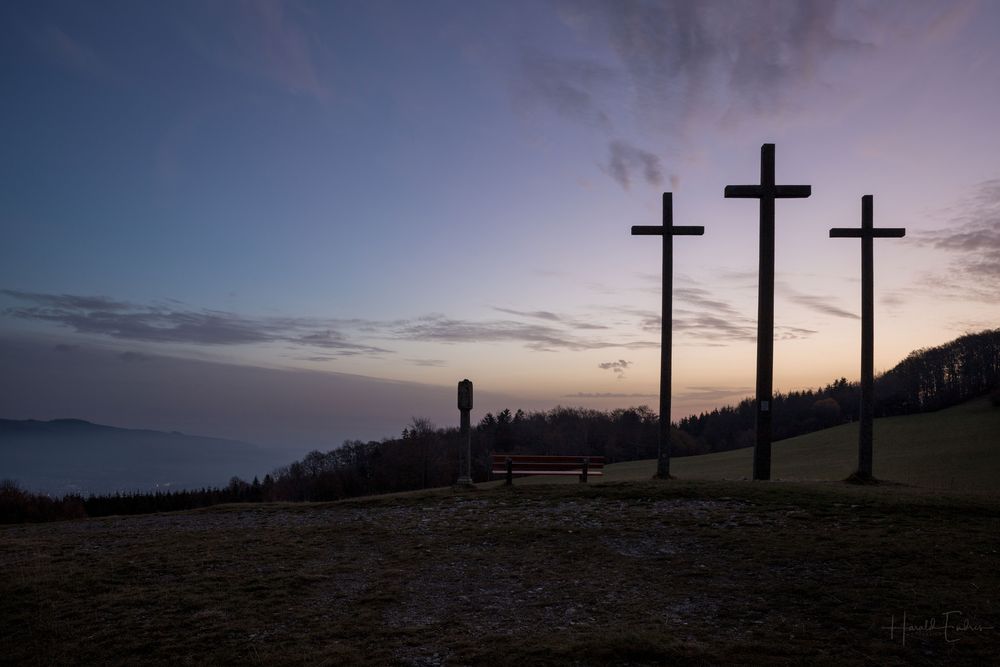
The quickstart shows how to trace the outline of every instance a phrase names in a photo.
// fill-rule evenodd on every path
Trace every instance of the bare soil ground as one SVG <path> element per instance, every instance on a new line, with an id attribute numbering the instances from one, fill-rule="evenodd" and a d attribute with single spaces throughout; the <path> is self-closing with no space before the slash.
<path id="1" fill-rule="evenodd" d="M 395 664 L 402 665 L 529 664 L 990 664 L 1000 653 L 1000 498 L 945 496 L 902 486 L 863 488 L 830 484 L 671 481 L 501 487 L 463 491 L 445 490 L 326 504 L 225 506 L 193 512 L 0 528 L 0 662 L 15 664 Z"/>

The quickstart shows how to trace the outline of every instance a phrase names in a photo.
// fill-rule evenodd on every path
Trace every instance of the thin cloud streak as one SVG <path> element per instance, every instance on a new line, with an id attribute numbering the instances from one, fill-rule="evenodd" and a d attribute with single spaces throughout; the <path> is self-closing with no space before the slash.
<path id="1" fill-rule="evenodd" d="M 702 387 L 692 386 L 690 387 L 685 387 L 685 391 L 679 392 L 674 394 L 674 399 L 680 401 L 686 402 L 699 401 L 715 401 L 734 397 L 738 396 L 742 397 L 752 395 L 755 390 L 751 387 Z"/>
<path id="2" fill-rule="evenodd" d="M 522 311 L 513 309 L 498 307 L 494 307 L 494 310 L 508 314 L 525 317 L 541 319 L 557 322 L 562 320 L 562 318 L 554 313 L 547 311 Z"/>
<path id="3" fill-rule="evenodd" d="M 609 370 L 613 371 L 617 378 L 620 380 L 625 378 L 625 370 L 629 368 L 634 363 L 624 359 L 620 359 L 615 361 L 601 363 L 597 366 L 603 370 Z"/>
<path id="4" fill-rule="evenodd" d="M 441 368 L 448 366 L 448 361 L 437 359 L 406 359 L 407 363 L 422 367 Z"/>
<path id="5" fill-rule="evenodd" d="M 383 330 L 389 337 L 401 340 L 447 343 L 522 342 L 530 349 L 540 351 L 570 350 L 575 351 L 620 347 L 628 349 L 638 349 L 657 346 L 655 341 L 612 341 L 582 337 L 562 327 L 506 320 L 475 321 L 452 319 L 442 315 L 432 315 L 413 320 L 406 320 L 386 325 Z"/>
<path id="6" fill-rule="evenodd" d="M 208 310 L 193 311 L 174 307 L 133 304 L 100 296 L 56 295 L 4 289 L 0 293 L 16 300 L 33 304 L 25 307 L 8 308 L 3 311 L 8 317 L 45 322 L 69 328 L 78 333 L 105 335 L 115 339 L 159 343 L 181 343 L 217 346 L 280 342 L 349 354 L 379 355 L 391 352 L 383 348 L 352 342 L 342 333 L 326 326 L 324 322 L 302 318 L 249 318 L 222 311 Z"/>
<path id="7" fill-rule="evenodd" d="M 700 287 L 683 287 L 674 289 L 675 304 L 672 320 L 673 331 L 707 344 L 734 342 L 755 342 L 757 337 L 756 321 L 743 315 L 732 303 L 717 296 L 708 290 Z M 653 311 L 638 309 L 619 308 L 618 311 L 628 314 L 635 318 L 640 329 L 648 333 L 659 333 L 661 326 L 661 315 Z M 775 340 L 795 340 L 809 337 L 816 334 L 815 330 L 779 324 L 775 329 Z"/>
<path id="8" fill-rule="evenodd" d="M 574 330 L 606 330 L 610 327 L 602 324 L 597 324 L 590 322 L 544 310 L 526 311 L 500 307 L 495 307 L 492 309 L 506 314 L 533 319 L 539 319 L 563 325 Z"/>
<path id="9" fill-rule="evenodd" d="M 541 104 L 551 108 L 561 115 L 586 122 L 595 122 L 601 125 L 607 125 L 609 121 L 606 115 L 598 109 L 595 100 L 599 92 L 610 92 L 610 88 L 617 78 L 617 74 L 609 67 L 592 60 L 577 58 L 563 58 L 543 55 L 537 52 L 522 53 L 519 76 L 514 80 L 514 92 L 519 101 L 530 104 Z"/>
<path id="10" fill-rule="evenodd" d="M 500 319 L 476 320 L 455 319 L 439 314 L 390 321 L 296 317 L 248 317 L 219 310 L 190 310 L 175 302 L 165 305 L 139 305 L 100 296 L 38 293 L 5 289 L 0 294 L 31 305 L 7 308 L 2 312 L 5 316 L 67 327 L 78 333 L 102 335 L 117 339 L 157 343 L 178 343 L 215 346 L 283 343 L 298 347 L 323 350 L 327 354 L 305 357 L 317 361 L 338 357 L 364 355 L 377 357 L 394 351 L 367 341 L 410 341 L 448 344 L 518 342 L 535 351 L 592 350 L 609 348 L 640 349 L 656 347 L 657 341 L 593 338 L 588 333 L 608 327 L 562 317 L 546 311 L 510 312 L 542 319 L 544 323 Z"/>
<path id="11" fill-rule="evenodd" d="M 640 398 L 654 398 L 658 396 L 657 394 L 637 393 L 598 392 L 579 392 L 575 393 L 562 395 L 565 398 L 600 399 Z"/>
<path id="12" fill-rule="evenodd" d="M 995 301 L 1000 295 L 1000 178 L 978 183 L 969 199 L 952 208 L 950 223 L 943 229 L 922 232 L 915 235 L 916 241 L 923 245 L 946 251 L 952 255 L 951 274 L 962 279 L 962 284 L 957 286 L 951 278 L 932 277 L 928 282 L 934 289 L 950 291 L 962 298 L 970 298 L 986 301 Z"/>
<path id="13" fill-rule="evenodd" d="M 650 185 L 656 186 L 661 184 L 663 179 L 661 166 L 659 158 L 654 154 L 634 146 L 622 140 L 615 140 L 609 143 L 610 154 L 607 166 L 608 173 L 627 191 L 639 174 Z"/>
<path id="14" fill-rule="evenodd" d="M 795 289 L 787 282 L 780 281 L 775 284 L 776 292 L 780 294 L 793 303 L 815 312 L 834 317 L 859 320 L 860 316 L 836 305 L 838 298 L 826 295 L 806 294 Z"/>
<path id="15" fill-rule="evenodd" d="M 847 311 L 832 304 L 829 297 L 825 297 L 801 294 L 797 294 L 789 297 L 792 302 L 816 312 L 836 317 L 856 320 L 861 318 L 857 314 Z"/>

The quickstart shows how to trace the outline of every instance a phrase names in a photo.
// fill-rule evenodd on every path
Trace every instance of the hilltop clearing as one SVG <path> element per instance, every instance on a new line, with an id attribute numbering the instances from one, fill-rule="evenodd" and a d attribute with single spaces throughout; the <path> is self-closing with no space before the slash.
<path id="1" fill-rule="evenodd" d="M 683 482 L 576 485 L 529 485 L 458 492 L 446 490 L 323 504 L 228 505 L 192 512 L 0 528 L 0 656 L 16 664 L 193 664 L 229 662 L 268 664 L 651 664 L 922 664 L 990 662 L 1000 649 L 1000 614 L 1000 502 L 996 498 L 944 496 L 906 487 L 857 488 L 842 484 Z M 934 631 L 910 631 L 902 644 L 902 614 L 913 624 L 937 623 Z"/>

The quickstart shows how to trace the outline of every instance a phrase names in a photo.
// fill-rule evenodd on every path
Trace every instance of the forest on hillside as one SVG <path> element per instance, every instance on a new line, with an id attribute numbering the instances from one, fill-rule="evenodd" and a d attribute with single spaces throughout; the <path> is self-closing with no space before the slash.
<path id="1" fill-rule="evenodd" d="M 439 428 L 424 418 L 413 418 L 399 436 L 378 441 L 349 441 L 328 452 L 316 451 L 251 483 L 234 477 L 225 488 L 148 494 L 138 493 L 54 499 L 26 492 L 9 482 L 0 483 L 0 523 L 188 509 L 223 502 L 288 501 L 320 501 L 449 485 L 455 481 L 462 438 L 457 428 Z M 473 477 L 477 482 L 489 479 L 490 457 L 494 452 L 605 456 L 608 463 L 655 458 L 657 449 L 658 415 L 643 406 L 605 411 L 567 407 L 535 412 L 505 410 L 485 415 L 471 433 Z M 897 366 L 876 378 L 876 416 L 892 416 L 937 410 L 991 393 L 994 406 L 1000 407 L 1000 328 L 966 335 L 941 346 L 914 351 Z M 842 378 L 818 389 L 775 394 L 772 429 L 776 441 L 858 419 L 859 385 Z M 752 446 L 755 423 L 751 397 L 738 404 L 687 417 L 672 427 L 672 456 L 688 456 Z"/>

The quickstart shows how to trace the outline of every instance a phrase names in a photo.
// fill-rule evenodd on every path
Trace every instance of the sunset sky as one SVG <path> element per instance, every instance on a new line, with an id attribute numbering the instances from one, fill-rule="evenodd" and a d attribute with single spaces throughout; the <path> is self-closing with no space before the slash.
<path id="1" fill-rule="evenodd" d="M 455 384 L 466 376 L 476 384 L 475 421 L 489 410 L 577 405 L 602 409 L 658 403 L 660 246 L 657 238 L 630 236 L 631 224 L 659 224 L 661 192 L 673 191 L 676 225 L 705 225 L 705 236 L 675 239 L 674 419 L 753 394 L 756 332 L 757 202 L 722 198 L 725 185 L 757 183 L 761 143 L 776 143 L 777 182 L 812 185 L 812 198 L 776 203 L 775 390 L 794 390 L 859 377 L 860 242 L 828 238 L 828 228 L 860 226 L 861 195 L 874 194 L 875 226 L 906 227 L 906 238 L 875 241 L 876 371 L 887 370 L 913 350 L 1000 324 L 1000 2 L 898 2 L 199 2 L 0 3 L 0 228 L 0 418 L 76 417 L 115 425 L 240 438 L 299 450 L 397 434 L 413 415 L 456 425 Z"/>

